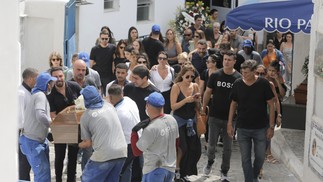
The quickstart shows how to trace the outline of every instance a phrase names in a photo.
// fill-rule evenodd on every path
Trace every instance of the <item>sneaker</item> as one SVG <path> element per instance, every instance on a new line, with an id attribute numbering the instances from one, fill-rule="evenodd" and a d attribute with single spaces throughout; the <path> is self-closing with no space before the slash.
<path id="1" fill-rule="evenodd" d="M 203 168 L 203 171 L 205 175 L 209 175 L 210 174 L 212 169 L 212 164 L 215 162 L 213 161 L 208 161 L 207 165 Z"/>
<path id="2" fill-rule="evenodd" d="M 228 175 L 227 177 L 227 173 L 222 173 L 221 171 L 221 182 L 229 182 L 230 181 Z"/>

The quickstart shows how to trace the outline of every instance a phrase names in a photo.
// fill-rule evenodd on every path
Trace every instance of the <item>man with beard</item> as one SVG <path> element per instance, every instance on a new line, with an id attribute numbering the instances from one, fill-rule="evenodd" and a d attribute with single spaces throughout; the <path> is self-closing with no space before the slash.
<path id="1" fill-rule="evenodd" d="M 241 36 L 236 32 L 239 30 L 231 30 L 230 33 L 230 38 L 231 38 L 230 42 L 232 49 L 233 47 L 234 53 L 236 53 L 241 50 L 242 50 L 243 44 L 243 40 Z"/>
<path id="2" fill-rule="evenodd" d="M 51 91 L 54 86 L 55 81 L 58 80 L 54 77 L 51 77 L 47 72 L 43 72 L 37 77 L 35 86 L 32 90 L 32 94 L 28 105 L 25 112 L 25 120 L 23 125 L 22 134 L 19 139 L 20 147 L 22 153 L 26 156 L 29 163 L 33 171 L 34 175 L 34 181 L 38 182 L 41 181 L 51 181 L 50 167 L 49 158 L 49 150 L 48 141 L 46 138 L 48 134 L 48 130 L 50 126 L 51 121 L 50 114 L 50 109 L 49 104 L 46 97 Z"/>
<path id="3" fill-rule="evenodd" d="M 248 39 L 246 40 L 244 40 L 243 45 L 243 50 L 241 50 L 237 53 L 243 56 L 245 60 L 254 60 L 256 61 L 258 65 L 263 63 L 262 59 L 259 53 L 255 51 L 254 52 L 254 47 L 252 41 Z"/>
<path id="4" fill-rule="evenodd" d="M 197 50 L 198 51 L 193 52 L 191 57 L 191 61 L 196 70 L 201 74 L 207 67 L 206 66 L 206 60 L 208 59 L 207 44 L 206 40 L 201 39 L 201 40 L 198 41 Z"/>
<path id="5" fill-rule="evenodd" d="M 74 105 L 74 100 L 76 100 L 80 94 L 81 88 L 77 83 L 70 81 L 65 81 L 65 77 L 62 68 L 58 67 L 51 69 L 51 76 L 58 78 L 52 91 L 47 97 L 50 105 L 50 112 L 51 118 L 55 118 L 57 114 L 67 107 L 73 105 Z M 54 143 L 55 155 L 55 173 L 57 182 L 62 182 L 62 176 L 63 166 L 66 150 L 67 144 L 60 144 Z M 67 178 L 67 182 L 73 182 L 75 181 L 78 147 L 72 145 L 68 145 L 68 155 Z"/>
<path id="6" fill-rule="evenodd" d="M 127 65 L 124 63 L 120 63 L 118 64 L 117 64 L 115 72 L 116 79 L 107 84 L 106 89 L 106 98 L 109 99 L 108 89 L 112 86 L 110 85 L 116 84 L 121 86 L 122 88 L 123 89 L 125 85 L 129 83 L 130 81 L 129 82 L 126 78 L 128 74 L 128 69 L 129 69 Z"/>
<path id="7" fill-rule="evenodd" d="M 84 76 L 86 75 L 86 64 L 83 60 L 79 59 L 75 61 L 73 65 L 73 78 L 70 80 L 76 82 L 83 88 L 84 88 L 88 85 L 90 85 L 94 86 L 98 89 L 99 89 L 92 78 Z"/>

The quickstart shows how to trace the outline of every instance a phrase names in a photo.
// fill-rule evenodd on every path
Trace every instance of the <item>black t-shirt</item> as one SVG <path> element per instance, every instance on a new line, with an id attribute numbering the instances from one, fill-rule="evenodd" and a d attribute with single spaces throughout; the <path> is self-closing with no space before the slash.
<path id="1" fill-rule="evenodd" d="M 266 120 L 268 115 L 267 112 L 267 101 L 274 97 L 269 81 L 263 78 L 259 77 L 254 84 L 250 85 L 251 86 L 246 85 L 242 79 L 235 80 L 232 90 L 230 98 L 235 101 L 236 101 L 238 105 L 237 109 L 238 113 L 237 122 L 237 128 L 254 129 L 258 129 L 265 128 L 267 123 Z"/>
<path id="2" fill-rule="evenodd" d="M 218 70 L 210 76 L 207 86 L 208 87 L 212 89 L 213 98 L 212 101 L 212 110 L 211 110 L 209 115 L 223 120 L 227 120 L 228 118 L 230 106 L 230 101 L 231 103 L 230 96 L 231 90 L 233 86 L 233 84 L 237 79 L 241 78 L 241 74 L 239 72 L 235 71 L 233 74 L 229 75 L 224 73 L 223 69 L 219 69 L 221 70 Z"/>
<path id="3" fill-rule="evenodd" d="M 133 100 L 134 100 L 138 107 L 141 121 L 142 121 L 145 119 L 150 118 L 146 115 L 145 110 L 146 102 L 144 99 L 150 94 L 156 91 L 159 92 L 160 92 L 156 87 L 151 84 L 150 84 L 145 88 L 135 87 L 133 83 L 128 83 L 130 84 L 125 85 L 124 90 L 124 96 L 127 96 Z"/>
<path id="4" fill-rule="evenodd" d="M 203 71 L 207 68 L 206 63 L 207 60 L 209 55 L 207 54 L 202 57 L 200 57 L 200 55 L 196 52 L 195 51 L 192 55 L 192 64 L 199 73 L 201 75 Z"/>
<path id="5" fill-rule="evenodd" d="M 95 63 L 97 64 L 93 65 L 92 69 L 97 70 L 101 78 L 109 78 L 113 78 L 112 65 L 114 60 L 113 57 L 114 52 L 115 54 L 116 46 L 112 44 L 108 44 L 108 46 L 104 48 L 99 45 L 92 48 L 90 55 L 90 59 L 95 61 Z M 113 79 L 109 80 L 111 81 Z"/>
<path id="6" fill-rule="evenodd" d="M 66 85 L 65 90 L 66 97 L 65 97 L 60 93 L 56 90 L 56 87 L 53 87 L 51 94 L 48 95 L 47 98 L 50 105 L 50 112 L 54 112 L 57 114 L 61 111 L 67 107 L 75 104 L 74 101 L 75 100 L 80 96 L 81 87 L 75 82 L 71 81 L 65 81 Z"/>
<path id="7" fill-rule="evenodd" d="M 150 37 L 146 37 L 142 42 L 142 43 L 144 47 L 145 51 L 147 54 L 149 58 L 150 63 L 150 67 L 151 67 L 158 64 L 157 58 L 160 51 L 164 51 L 164 47 L 162 42 L 159 40 L 154 39 Z"/>

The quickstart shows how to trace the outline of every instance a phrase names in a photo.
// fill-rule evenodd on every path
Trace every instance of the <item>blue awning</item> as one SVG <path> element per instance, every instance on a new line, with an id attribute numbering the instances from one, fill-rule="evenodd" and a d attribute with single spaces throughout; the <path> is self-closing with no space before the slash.
<path id="1" fill-rule="evenodd" d="M 286 32 L 290 31 L 296 33 L 302 31 L 305 33 L 309 34 L 311 29 L 311 17 L 313 13 L 313 4 L 311 0 L 293 0 L 289 1 L 267 2 L 257 3 L 245 5 L 238 7 L 229 12 L 226 18 L 226 26 L 230 29 L 235 29 L 240 28 L 244 30 L 252 29 L 257 31 L 264 30 L 271 32 L 278 30 L 280 32 Z"/>

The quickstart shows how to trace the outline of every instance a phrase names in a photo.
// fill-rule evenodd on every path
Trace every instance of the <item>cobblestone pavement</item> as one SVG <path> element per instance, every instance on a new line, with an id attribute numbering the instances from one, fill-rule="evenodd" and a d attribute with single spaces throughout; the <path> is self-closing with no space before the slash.
<path id="1" fill-rule="evenodd" d="M 189 179 L 195 182 L 205 182 L 220 181 L 220 171 L 222 151 L 222 147 L 218 146 L 216 156 L 217 160 L 212 167 L 212 171 L 208 177 L 203 174 L 203 168 L 207 161 L 206 152 L 204 146 L 205 146 L 205 142 L 204 138 L 201 138 L 202 148 L 202 155 L 200 160 L 198 164 L 198 170 L 199 176 L 190 176 Z M 277 164 L 264 163 L 264 177 L 259 182 L 298 182 L 297 178 L 291 173 L 285 165 L 281 161 Z M 231 168 L 228 174 L 231 182 L 243 182 L 244 180 L 241 163 L 240 153 L 238 143 L 234 141 L 232 149 Z M 54 146 L 50 144 L 50 158 L 51 170 L 52 182 L 55 182 L 54 156 Z M 81 181 L 80 179 L 81 171 L 81 167 L 79 163 L 77 166 L 77 181 Z M 66 173 L 63 176 L 63 181 L 66 180 Z M 277 155 L 276 158 L 280 158 Z"/>

